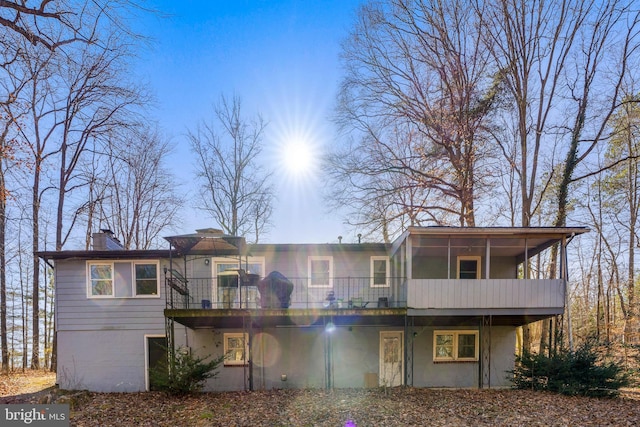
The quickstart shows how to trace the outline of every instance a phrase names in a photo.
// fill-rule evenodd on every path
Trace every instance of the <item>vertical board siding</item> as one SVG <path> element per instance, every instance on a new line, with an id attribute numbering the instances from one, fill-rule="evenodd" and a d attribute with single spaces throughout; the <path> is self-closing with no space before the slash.
<path id="1" fill-rule="evenodd" d="M 564 303 L 564 281 L 560 280 L 489 279 L 468 280 L 424 279 L 414 279 L 408 281 L 408 306 L 418 309 L 428 309 L 432 308 L 441 309 L 512 308 L 545 308 L 562 307 Z"/>

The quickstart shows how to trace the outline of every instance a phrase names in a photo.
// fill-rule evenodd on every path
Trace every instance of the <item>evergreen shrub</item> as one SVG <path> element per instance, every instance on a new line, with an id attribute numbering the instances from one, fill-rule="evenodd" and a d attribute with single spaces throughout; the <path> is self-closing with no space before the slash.
<path id="1" fill-rule="evenodd" d="M 573 396 L 608 397 L 617 397 L 620 389 L 628 384 L 628 378 L 623 368 L 613 362 L 601 362 L 590 344 L 586 343 L 582 345 L 574 352 L 564 350 L 557 352 L 550 357 L 543 355 L 524 352 L 522 356 L 516 356 L 516 368 L 510 372 L 514 388 L 548 391 Z"/>
<path id="2" fill-rule="evenodd" d="M 193 355 L 189 349 L 184 348 L 180 348 L 173 351 L 168 350 L 169 357 L 168 360 L 160 362 L 150 370 L 150 380 L 153 385 L 153 390 L 163 391 L 175 395 L 186 394 L 200 391 L 203 387 L 206 380 L 214 377 L 218 374 L 217 370 L 226 357 L 224 355 L 209 361 L 206 360 L 211 356 L 201 358 Z"/>

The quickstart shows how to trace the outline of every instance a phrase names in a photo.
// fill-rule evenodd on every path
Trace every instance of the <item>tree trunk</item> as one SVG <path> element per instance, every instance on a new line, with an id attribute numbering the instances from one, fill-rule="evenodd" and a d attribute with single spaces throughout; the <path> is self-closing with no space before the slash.
<path id="1" fill-rule="evenodd" d="M 8 334 L 7 321 L 7 302 L 6 279 L 6 255 L 5 250 L 6 238 L 6 193 L 2 160 L 0 158 L 0 345 L 2 348 L 2 371 L 6 373 L 9 369 L 9 358 L 7 334 Z"/>
<path id="2" fill-rule="evenodd" d="M 39 248 L 39 173 L 40 162 L 36 162 L 34 169 L 34 176 L 32 192 L 32 254 L 33 258 L 32 271 L 32 338 L 31 361 L 31 369 L 40 369 L 39 357 L 40 349 L 40 336 L 39 332 L 40 328 L 39 286 L 39 259 L 36 255 Z"/>

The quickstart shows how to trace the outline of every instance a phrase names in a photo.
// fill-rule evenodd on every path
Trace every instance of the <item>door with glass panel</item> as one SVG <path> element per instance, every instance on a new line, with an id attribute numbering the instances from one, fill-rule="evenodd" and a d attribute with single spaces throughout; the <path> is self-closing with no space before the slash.
<path id="1" fill-rule="evenodd" d="M 379 382 L 380 386 L 392 387 L 402 385 L 404 376 L 404 359 L 403 355 L 404 351 L 403 331 L 385 331 L 380 333 L 380 363 Z"/>

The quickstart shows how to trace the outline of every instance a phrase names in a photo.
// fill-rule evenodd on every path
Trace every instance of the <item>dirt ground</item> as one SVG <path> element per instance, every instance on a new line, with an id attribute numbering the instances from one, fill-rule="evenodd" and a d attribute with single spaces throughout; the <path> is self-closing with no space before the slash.
<path id="1" fill-rule="evenodd" d="M 446 390 L 403 388 L 384 390 L 380 389 L 312 390 L 276 390 L 252 392 L 206 393 L 180 397 L 170 397 L 160 393 L 101 393 L 57 391 L 54 386 L 55 378 L 51 373 L 26 373 L 0 377 L 0 403 L 42 402 L 51 397 L 61 399 L 63 395 L 71 407 L 71 425 L 78 426 L 359 426 L 520 426 L 640 426 L 640 390 L 627 390 L 618 399 L 602 399 L 569 397 L 552 394 L 519 390 Z"/>

